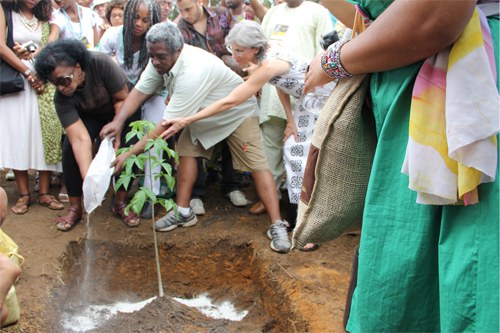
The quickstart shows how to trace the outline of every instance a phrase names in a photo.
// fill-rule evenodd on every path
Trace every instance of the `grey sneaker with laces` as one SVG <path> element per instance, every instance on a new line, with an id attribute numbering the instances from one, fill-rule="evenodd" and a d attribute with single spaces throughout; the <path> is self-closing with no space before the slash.
<path id="1" fill-rule="evenodd" d="M 289 226 L 288 222 L 280 220 L 277 220 L 274 224 L 273 223 L 267 232 L 268 239 L 271 239 L 270 247 L 276 252 L 285 253 L 289 252 L 291 247 L 291 243 L 290 239 L 288 235 L 287 229 Z"/>
<path id="2" fill-rule="evenodd" d="M 192 209 L 189 209 L 189 215 L 185 216 L 175 210 L 172 210 L 166 215 L 155 222 L 155 229 L 160 232 L 169 231 L 173 230 L 179 226 L 187 227 L 196 225 L 198 220 Z"/>

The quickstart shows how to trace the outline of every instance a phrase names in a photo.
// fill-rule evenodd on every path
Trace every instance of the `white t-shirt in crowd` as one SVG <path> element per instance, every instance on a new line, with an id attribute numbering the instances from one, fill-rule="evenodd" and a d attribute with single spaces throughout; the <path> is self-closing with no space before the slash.
<path id="1" fill-rule="evenodd" d="M 78 12 L 80 20 L 78 23 L 72 22 L 67 14 L 63 9 L 59 9 L 53 12 L 53 16 L 50 23 L 58 26 L 60 30 L 60 39 L 75 39 L 84 41 L 88 48 L 92 50 L 95 46 L 94 39 L 94 26 L 96 25 L 94 13 L 91 9 L 77 5 Z"/>
<path id="2" fill-rule="evenodd" d="M 110 56 L 115 56 L 116 61 L 131 83 L 134 84 L 137 82 L 140 72 L 138 66 L 140 51 L 134 53 L 133 63 L 131 68 L 126 68 L 124 60 L 123 26 L 117 26 L 108 28 L 101 38 L 96 48 L 96 51 L 102 52 Z"/>

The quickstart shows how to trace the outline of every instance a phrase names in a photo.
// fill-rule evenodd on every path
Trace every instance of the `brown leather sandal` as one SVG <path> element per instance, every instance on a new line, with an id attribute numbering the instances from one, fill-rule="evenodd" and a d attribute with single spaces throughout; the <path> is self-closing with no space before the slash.
<path id="1" fill-rule="evenodd" d="M 41 206 L 46 207 L 53 210 L 60 210 L 64 209 L 64 205 L 53 196 L 49 193 L 41 193 L 37 196 L 39 196 L 39 201 L 38 201 Z M 40 196 L 41 198 L 42 196 L 49 197 L 50 201 L 46 202 L 40 200 Z"/>
<path id="2" fill-rule="evenodd" d="M 58 230 L 63 231 L 67 231 L 73 228 L 77 223 L 81 222 L 82 218 L 82 213 L 80 208 L 74 206 L 70 206 L 67 210 L 69 211 L 69 214 L 65 216 L 62 216 L 57 219 L 57 224 L 56 226 Z"/>
<path id="3" fill-rule="evenodd" d="M 266 213 L 266 209 L 262 201 L 258 201 L 257 203 L 252 206 L 249 210 L 249 213 L 253 215 L 260 215 Z"/>
<path id="4" fill-rule="evenodd" d="M 27 208 L 31 205 L 30 198 L 30 194 L 28 193 L 26 194 L 21 194 L 15 205 L 11 208 L 12 212 L 17 215 L 22 215 L 28 212 L 29 208 Z"/>
<path id="5" fill-rule="evenodd" d="M 122 221 L 126 226 L 131 227 L 137 227 L 140 223 L 140 218 L 131 210 L 130 209 L 128 215 L 124 213 L 127 206 L 126 202 L 121 201 L 123 202 L 115 202 L 115 206 L 112 210 L 113 214 L 121 218 Z"/>

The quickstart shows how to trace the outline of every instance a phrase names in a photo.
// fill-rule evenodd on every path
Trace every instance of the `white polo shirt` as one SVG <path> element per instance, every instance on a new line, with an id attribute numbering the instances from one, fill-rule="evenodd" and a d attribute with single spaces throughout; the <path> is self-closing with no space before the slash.
<path id="1" fill-rule="evenodd" d="M 176 62 L 170 72 L 162 76 L 155 69 L 150 60 L 135 88 L 145 94 L 153 94 L 164 85 L 171 94 L 163 116 L 164 119 L 169 119 L 189 116 L 230 94 L 237 86 L 243 83 L 243 79 L 236 74 L 216 56 L 199 48 L 185 44 Z M 258 107 L 256 99 L 253 95 L 251 98 L 237 106 L 213 116 L 200 120 L 189 125 L 191 136 L 193 143 L 200 142 L 204 148 L 208 149 L 229 136 L 246 118 L 258 115 Z"/>

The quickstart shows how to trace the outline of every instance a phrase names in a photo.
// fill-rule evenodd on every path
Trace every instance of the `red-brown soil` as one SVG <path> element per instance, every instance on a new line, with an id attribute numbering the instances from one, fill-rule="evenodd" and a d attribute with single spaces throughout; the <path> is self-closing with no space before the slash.
<path id="1" fill-rule="evenodd" d="M 205 200 L 206 215 L 200 217 L 197 225 L 190 228 L 179 228 L 167 233 L 157 233 L 158 238 L 164 297 L 158 298 L 138 312 L 118 315 L 98 328 L 95 332 L 244 332 L 252 331 L 271 332 L 344 332 L 342 322 L 353 252 L 360 236 L 345 235 L 335 241 L 323 245 L 316 251 L 307 253 L 294 250 L 287 254 L 279 254 L 272 251 L 265 233 L 269 223 L 267 216 L 250 216 L 245 208 L 236 208 L 212 186 L 210 196 Z M 152 221 L 143 220 L 138 228 L 128 228 L 109 212 L 109 192 L 107 199 L 90 218 L 90 232 L 84 221 L 68 232 L 58 232 L 54 221 L 62 211 L 52 211 L 34 203 L 27 214 L 20 216 L 9 213 L 2 229 L 16 241 L 25 260 L 21 277 L 16 286 L 21 309 L 21 318 L 17 324 L 4 328 L 4 332 L 63 332 L 61 314 L 77 301 L 109 304 L 126 297 L 140 302 L 159 293 L 153 243 Z M 173 301 L 171 297 L 192 298 L 206 291 L 215 301 L 230 300 L 237 308 L 249 310 L 249 314 L 240 322 L 210 319 L 197 311 Z M 5 172 L 0 172 L 0 184 L 8 193 L 10 210 L 18 195 L 15 183 L 5 181 Z M 82 277 L 89 261 L 89 280 L 82 291 Z M 244 190 L 255 202 L 255 191 L 250 187 Z M 51 191 L 57 195 L 59 187 L 52 187 Z M 36 194 L 32 193 L 32 200 L 36 203 Z M 89 248 L 93 255 L 88 257 Z"/>

